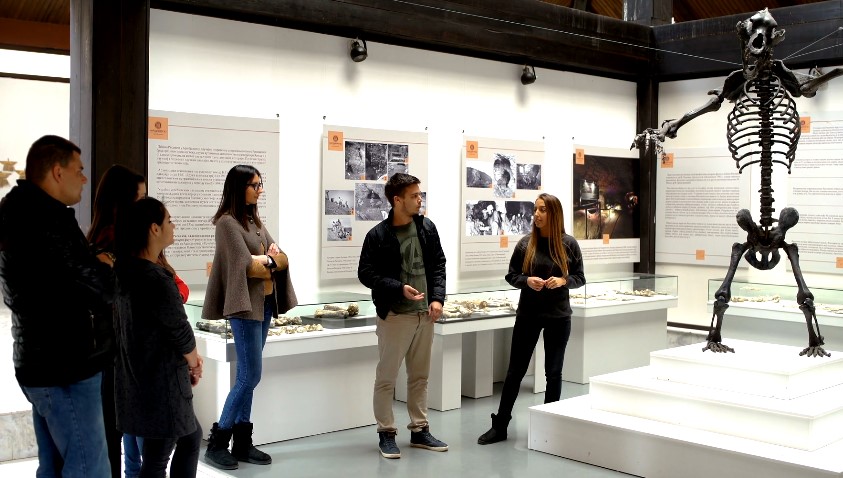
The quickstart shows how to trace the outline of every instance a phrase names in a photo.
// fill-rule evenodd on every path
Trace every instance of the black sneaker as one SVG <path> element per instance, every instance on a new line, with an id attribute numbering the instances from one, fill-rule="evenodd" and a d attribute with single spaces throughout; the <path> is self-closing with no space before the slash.
<path id="1" fill-rule="evenodd" d="M 411 432 L 411 437 L 410 441 L 412 447 L 422 448 L 434 451 L 439 451 L 441 452 L 448 451 L 448 445 L 445 443 L 435 438 L 429 431 L 429 427 L 424 427 L 420 432 Z"/>
<path id="2" fill-rule="evenodd" d="M 400 458 L 401 456 L 400 450 L 395 441 L 396 432 L 378 432 L 379 438 L 379 447 L 381 455 L 385 458 L 394 459 Z"/>

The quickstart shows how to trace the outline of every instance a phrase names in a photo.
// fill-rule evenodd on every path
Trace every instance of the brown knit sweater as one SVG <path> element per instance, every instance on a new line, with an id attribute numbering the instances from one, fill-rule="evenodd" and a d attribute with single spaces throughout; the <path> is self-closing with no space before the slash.
<path id="1" fill-rule="evenodd" d="M 215 233 L 216 249 L 206 291 L 202 314 L 203 319 L 210 320 L 234 317 L 255 320 L 264 320 L 264 301 L 266 294 L 273 293 L 277 305 L 276 311 L 282 314 L 298 304 L 286 263 L 286 255 L 280 255 L 275 259 L 279 267 L 270 275 L 274 288 L 265 287 L 266 276 L 259 275 L 251 256 L 265 254 L 269 247 L 274 241 L 265 227 L 259 228 L 250 222 L 248 231 L 232 216 L 224 215 L 217 221 Z"/>

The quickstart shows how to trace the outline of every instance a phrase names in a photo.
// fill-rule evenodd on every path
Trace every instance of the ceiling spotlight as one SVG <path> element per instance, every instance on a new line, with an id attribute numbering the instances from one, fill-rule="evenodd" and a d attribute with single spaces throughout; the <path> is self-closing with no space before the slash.
<path id="1" fill-rule="evenodd" d="M 521 75 L 520 80 L 523 85 L 528 85 L 534 83 L 537 79 L 534 67 L 525 64 Z"/>
<path id="2" fill-rule="evenodd" d="M 351 41 L 350 54 L 350 58 L 355 62 L 361 62 L 365 60 L 368 55 L 367 50 L 367 46 L 365 40 L 355 39 Z"/>

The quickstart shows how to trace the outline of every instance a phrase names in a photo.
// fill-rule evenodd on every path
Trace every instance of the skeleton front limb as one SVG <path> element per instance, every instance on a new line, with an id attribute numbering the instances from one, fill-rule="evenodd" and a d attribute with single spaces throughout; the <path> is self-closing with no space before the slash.
<path id="1" fill-rule="evenodd" d="M 696 109 L 690 111 L 686 113 L 679 119 L 665 120 L 660 129 L 649 128 L 636 136 L 630 148 L 637 148 L 648 152 L 651 148 L 658 149 L 658 145 L 664 142 L 667 137 L 672 139 L 676 137 L 679 129 L 684 125 L 694 119 L 704 114 L 719 110 L 723 102 L 724 98 L 721 90 L 710 90 L 708 95 L 713 95 L 706 104 Z"/>

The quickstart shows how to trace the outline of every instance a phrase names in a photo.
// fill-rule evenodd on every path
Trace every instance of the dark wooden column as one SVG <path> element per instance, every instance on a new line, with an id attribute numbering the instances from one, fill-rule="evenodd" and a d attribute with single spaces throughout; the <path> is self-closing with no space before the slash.
<path id="1" fill-rule="evenodd" d="M 651 26 L 670 24 L 672 23 L 673 0 L 624 0 L 624 20 L 644 25 Z"/>
<path id="2" fill-rule="evenodd" d="M 79 207 L 79 220 L 84 230 L 89 225 L 92 198 L 100 177 L 112 164 L 122 164 L 146 175 L 148 91 L 148 78 L 149 0 L 71 0 L 71 61 L 70 138 L 83 149 L 83 160 L 89 180 L 88 188 Z"/>
<path id="3" fill-rule="evenodd" d="M 634 272 L 655 274 L 655 251 L 656 229 L 655 219 L 656 207 L 656 190 L 657 158 L 652 150 L 647 153 L 640 152 L 639 175 L 641 188 L 639 197 L 640 217 L 640 261 L 634 265 Z M 640 79 L 637 83 L 637 95 L 638 113 L 636 123 L 638 133 L 649 127 L 658 127 L 658 82 L 652 78 Z"/>

